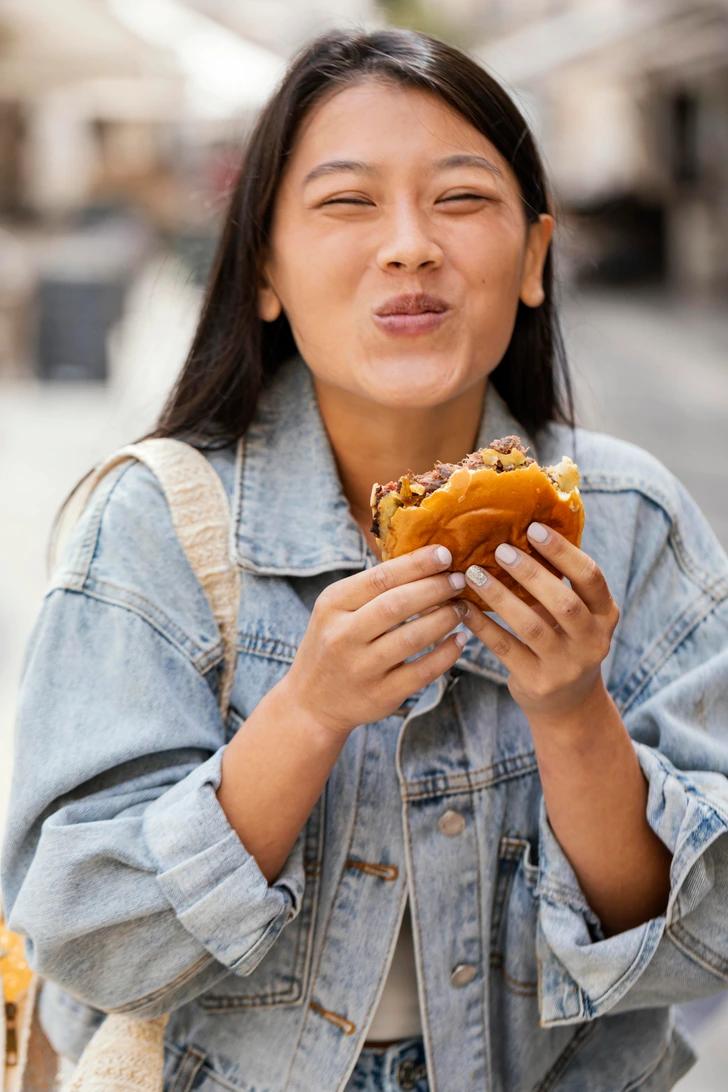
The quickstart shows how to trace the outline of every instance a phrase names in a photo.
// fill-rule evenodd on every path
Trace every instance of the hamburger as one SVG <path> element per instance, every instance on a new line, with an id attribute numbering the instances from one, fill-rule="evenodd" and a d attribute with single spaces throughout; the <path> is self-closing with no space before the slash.
<path id="1" fill-rule="evenodd" d="M 533 556 L 560 580 L 563 575 L 532 547 L 525 533 L 529 524 L 535 520 L 555 529 L 576 546 L 580 545 L 584 522 L 584 510 L 578 487 L 581 475 L 575 462 L 566 455 L 555 465 L 542 467 L 528 453 L 519 436 L 513 435 L 490 441 L 489 446 L 466 455 L 459 463 L 435 462 L 434 468 L 418 475 L 409 469 L 403 476 L 384 485 L 373 483 L 370 499 L 372 519 L 371 530 L 381 551 L 382 560 L 391 559 L 433 542 L 449 547 L 453 558 L 452 569 L 461 571 L 476 563 L 530 605 L 536 600 L 495 559 L 495 550 L 500 543 L 508 543 Z M 482 608 L 483 601 L 475 590 L 467 586 L 455 598 L 466 598 Z"/>

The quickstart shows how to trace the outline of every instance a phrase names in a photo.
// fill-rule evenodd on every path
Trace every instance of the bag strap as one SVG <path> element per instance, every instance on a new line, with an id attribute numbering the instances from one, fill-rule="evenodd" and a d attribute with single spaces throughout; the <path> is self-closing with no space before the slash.
<path id="1" fill-rule="evenodd" d="M 227 716 L 236 660 L 237 622 L 240 594 L 240 575 L 232 556 L 230 505 L 220 478 L 203 455 L 190 444 L 170 438 L 151 438 L 124 446 L 104 460 L 81 485 L 56 534 L 51 551 L 51 565 L 60 557 L 64 540 L 101 480 L 112 470 L 129 459 L 143 462 L 156 476 L 167 499 L 175 531 L 189 563 L 205 593 L 222 638 L 224 660 L 219 703 L 223 720 Z M 124 1014 L 109 1014 L 93 1035 L 65 1087 L 63 1092 L 115 1092 L 119 1089 L 162 1092 L 163 1034 L 170 1015 L 165 1013 L 155 1019 L 143 1020 Z M 27 1057 L 34 1043 L 31 1028 L 39 979 L 35 974 L 25 1001 L 19 1063 L 7 1079 L 7 1092 L 19 1092 L 24 1082 Z"/>
<path id="2" fill-rule="evenodd" d="M 229 502 L 220 478 L 203 454 L 190 444 L 171 438 L 149 438 L 121 448 L 101 463 L 83 483 L 81 497 L 76 501 L 73 523 L 79 516 L 99 482 L 112 470 L 129 459 L 135 459 L 145 464 L 157 477 L 167 499 L 175 531 L 186 556 L 206 595 L 222 637 L 224 661 L 219 703 L 223 719 L 227 718 L 236 658 L 237 625 L 240 591 L 240 575 L 230 547 L 231 519 Z M 54 560 L 60 555 L 62 538 L 60 532 L 54 544 Z M 63 538 L 71 526 L 68 518 L 63 525 Z"/>

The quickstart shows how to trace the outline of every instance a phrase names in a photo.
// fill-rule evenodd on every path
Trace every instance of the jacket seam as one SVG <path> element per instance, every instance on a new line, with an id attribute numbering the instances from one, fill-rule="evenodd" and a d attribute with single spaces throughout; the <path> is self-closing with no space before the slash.
<path id="1" fill-rule="evenodd" d="M 480 958 L 481 988 L 480 992 L 481 1020 L 483 1027 L 490 1023 L 489 975 L 488 971 L 490 964 L 490 937 L 484 935 L 483 908 L 483 881 L 486 871 L 480 837 L 478 836 L 476 810 L 474 803 L 471 797 L 466 804 L 473 824 L 472 835 L 477 863 L 476 874 L 478 935 L 480 939 Z M 467 753 L 467 735 L 464 724 L 464 716 L 459 695 L 455 686 L 449 696 L 463 751 Z M 490 1045 L 483 1045 L 483 1066 L 488 1077 L 492 1079 L 492 1061 Z"/>
<path id="2" fill-rule="evenodd" d="M 132 466 L 138 461 L 130 458 L 127 464 L 120 464 L 120 471 L 116 478 L 112 478 L 112 483 L 105 496 L 101 494 L 102 501 L 92 508 L 93 517 L 80 545 L 79 556 L 80 567 L 74 567 L 68 570 L 69 574 L 78 578 L 79 590 L 82 590 L 88 577 L 96 552 L 102 522 L 110 499 L 121 480 Z M 95 489 L 88 499 L 87 504 L 92 505 Z M 82 510 L 78 517 L 79 521 L 84 514 Z M 98 485 L 104 484 L 104 478 Z"/>
<path id="3" fill-rule="evenodd" d="M 106 1010 L 110 1013 L 122 1013 L 133 1012 L 162 997 L 191 978 L 202 968 L 215 961 L 215 957 L 211 953 L 207 953 L 193 964 L 187 967 L 171 981 L 141 997 L 117 1007 Z"/>
<path id="4" fill-rule="evenodd" d="M 289 1064 L 283 1083 L 283 1089 L 288 1088 L 293 1074 L 297 1055 L 308 1024 L 311 1019 L 311 1011 L 310 1002 L 314 996 L 325 953 L 327 937 L 330 933 L 332 921 L 337 903 L 337 895 L 347 873 L 344 867 L 340 874 L 328 908 L 326 921 L 322 923 L 317 956 L 315 967 L 311 964 L 308 990 L 304 992 L 304 999 L 310 1004 L 304 1006 Z M 366 742 L 365 738 L 359 762 L 356 793 L 344 860 L 348 859 L 351 853 L 359 810 L 365 758 Z M 322 793 L 327 794 L 330 782 L 327 782 Z M 324 815 L 326 810 L 326 799 L 323 803 Z"/>
<path id="5" fill-rule="evenodd" d="M 221 640 L 213 648 L 206 650 L 199 649 L 191 640 L 164 612 L 140 595 L 135 594 L 124 588 L 107 582 L 97 582 L 95 586 L 82 589 L 61 583 L 57 584 L 45 594 L 47 598 L 56 591 L 61 591 L 82 596 L 121 610 L 125 610 L 142 620 L 157 634 L 179 652 L 185 659 L 203 677 L 222 660 L 223 656 Z M 194 654 L 190 654 L 190 649 L 196 650 Z"/>
<path id="6" fill-rule="evenodd" d="M 579 1027 L 558 1056 L 534 1092 L 548 1092 L 555 1087 L 555 1082 L 559 1080 L 575 1055 L 583 1044 L 594 1034 L 598 1026 L 596 1022 L 588 1022 Z"/>
<path id="7" fill-rule="evenodd" d="M 635 1078 L 625 1085 L 621 1092 L 636 1092 L 657 1070 L 663 1062 L 671 1048 L 673 1047 L 675 1039 L 675 1028 L 674 1021 L 670 1028 L 670 1036 L 662 1051 L 659 1055 L 648 1068 Z"/>
<path id="8" fill-rule="evenodd" d="M 427 778 L 405 783 L 403 797 L 406 802 L 434 797 L 443 797 L 482 790 L 503 782 L 537 773 L 538 766 L 534 751 L 522 755 L 506 758 L 493 765 L 460 774 L 448 775 L 434 775 Z M 417 791 L 408 791 L 411 784 Z M 515 765 L 515 759 L 521 760 Z"/>
<path id="9" fill-rule="evenodd" d="M 724 600 L 708 600 L 696 611 L 696 604 L 689 604 L 670 626 L 669 630 L 661 639 L 651 646 L 630 676 L 615 695 L 615 699 L 623 716 L 631 709 L 635 702 L 657 674 L 670 660 L 683 644 L 711 615 Z M 658 652 L 661 642 L 665 642 L 662 651 Z M 674 634 L 672 641 L 668 640 L 670 633 Z M 691 612 L 695 616 L 690 620 Z"/>
<path id="10" fill-rule="evenodd" d="M 682 921 L 678 921 L 667 926 L 666 932 L 670 939 L 680 951 L 695 963 L 711 973 L 724 983 L 728 982 L 728 960 L 722 958 L 686 928 Z"/>
<path id="11" fill-rule="evenodd" d="M 631 989 L 651 961 L 664 935 L 665 929 L 664 921 L 656 920 L 648 924 L 638 951 L 630 964 L 611 985 L 595 998 L 587 997 L 591 1011 L 596 1014 L 598 1008 L 604 1009 L 610 1005 L 613 995 L 617 994 L 615 1003 L 628 991 L 620 989 L 626 978 L 631 980 L 627 990 Z M 659 932 L 656 942 L 652 944 L 653 936 Z"/>
<path id="12" fill-rule="evenodd" d="M 581 493 L 593 493 L 597 492 L 614 493 L 634 492 L 639 494 L 659 508 L 669 521 L 668 542 L 681 569 L 703 592 L 719 601 L 728 595 L 728 573 L 717 576 L 702 569 L 695 561 L 692 554 L 688 551 L 679 529 L 678 516 L 667 497 L 651 484 L 648 485 L 640 479 L 611 479 L 605 475 L 592 475 L 585 473 L 579 487 Z"/>

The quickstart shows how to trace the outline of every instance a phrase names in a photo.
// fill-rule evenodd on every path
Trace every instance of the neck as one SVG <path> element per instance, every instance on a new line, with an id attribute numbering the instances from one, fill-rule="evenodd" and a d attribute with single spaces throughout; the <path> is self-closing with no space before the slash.
<path id="1" fill-rule="evenodd" d="M 432 469 L 436 460 L 456 463 L 475 448 L 484 406 L 487 378 L 447 403 L 424 409 L 406 409 L 382 407 L 314 378 L 319 409 L 333 452 L 342 486 L 354 517 L 362 527 L 371 523 L 370 498 L 373 482 L 384 484 L 410 470 L 417 474 Z"/>

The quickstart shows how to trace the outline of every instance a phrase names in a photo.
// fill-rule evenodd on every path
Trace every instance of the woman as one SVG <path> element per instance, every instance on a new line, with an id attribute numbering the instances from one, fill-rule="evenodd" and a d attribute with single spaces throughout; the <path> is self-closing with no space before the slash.
<path id="1" fill-rule="evenodd" d="M 728 975 L 728 743 L 728 562 L 701 513 L 674 476 L 640 448 L 574 426 L 553 298 L 551 240 L 554 223 L 538 153 L 523 118 L 497 82 L 461 53 L 420 33 L 394 31 L 323 35 L 297 56 L 250 138 L 191 353 L 154 434 L 188 438 L 204 448 L 231 498 L 235 554 L 243 577 L 233 711 L 224 725 L 215 711 L 220 648 L 210 611 L 177 543 L 163 496 L 143 465 L 126 465 L 98 490 L 55 573 L 28 649 L 20 702 L 13 801 L 2 862 L 9 926 L 27 933 L 33 966 L 46 977 L 41 1018 L 57 1049 L 75 1059 L 104 1011 L 172 1012 L 165 1043 L 165 1087 L 176 1090 L 567 1089 L 671 1088 L 695 1058 L 669 1005 L 720 991 Z M 569 452 L 580 464 L 586 521 L 583 550 L 534 525 L 532 557 L 504 549 L 500 561 L 540 604 L 529 609 L 497 580 L 455 573 L 433 545 L 381 564 L 369 529 L 371 485 L 463 455 L 513 432 L 546 464 Z M 395 325 L 381 311 L 438 307 L 445 317 Z M 451 601 L 467 578 L 483 599 L 461 619 Z M 547 573 L 540 557 L 552 561 L 571 586 Z"/>

